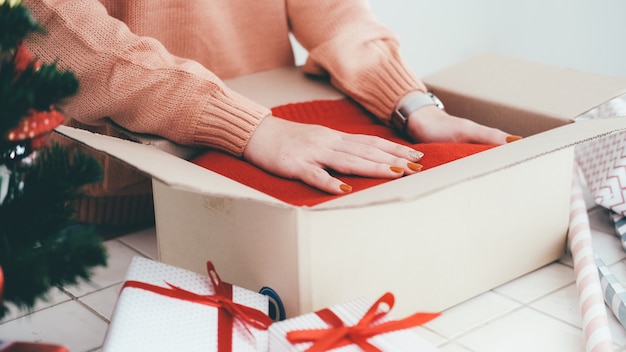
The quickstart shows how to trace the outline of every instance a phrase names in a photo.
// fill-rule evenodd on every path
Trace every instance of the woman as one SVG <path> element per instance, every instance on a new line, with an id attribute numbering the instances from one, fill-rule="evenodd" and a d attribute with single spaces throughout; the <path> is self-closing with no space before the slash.
<path id="1" fill-rule="evenodd" d="M 328 173 L 327 169 L 369 177 L 394 178 L 417 172 L 420 153 L 407 147 L 376 137 L 346 134 L 320 126 L 297 124 L 272 116 L 270 110 L 227 88 L 221 80 L 270 69 L 295 64 L 289 38 L 291 32 L 309 53 L 304 72 L 330 77 L 330 83 L 388 124 L 395 110 L 422 98 L 427 89 L 401 58 L 396 36 L 375 20 L 365 0 L 202 0 L 25 0 L 33 15 L 47 30 L 47 35 L 32 38 L 28 48 L 45 61 L 58 60 L 59 67 L 75 72 L 81 83 L 81 92 L 66 103 L 64 109 L 68 115 L 87 125 L 104 124 L 107 118 L 131 131 L 158 135 L 184 145 L 216 148 L 240 157 L 274 174 L 299 180 L 330 193 L 339 194 L 350 191 L 351 187 Z M 448 114 L 430 103 L 407 112 L 407 119 L 401 127 L 409 137 L 422 142 L 455 141 L 500 144 L 518 138 Z"/>

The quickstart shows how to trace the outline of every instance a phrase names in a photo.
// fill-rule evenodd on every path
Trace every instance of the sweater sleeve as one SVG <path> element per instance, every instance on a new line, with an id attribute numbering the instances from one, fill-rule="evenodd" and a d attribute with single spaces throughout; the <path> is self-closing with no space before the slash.
<path id="1" fill-rule="evenodd" d="M 27 44 L 36 56 L 47 62 L 56 61 L 61 69 L 71 70 L 77 75 L 80 85 L 79 93 L 66 101 L 62 107 L 68 116 L 88 125 L 102 124 L 107 117 L 123 127 L 135 132 L 154 134 L 184 145 L 210 147 L 226 151 L 237 156 L 241 155 L 252 133 L 263 118 L 271 113 L 268 109 L 251 101 L 225 86 L 218 77 L 197 62 L 180 58 L 171 54 L 157 41 L 151 38 L 138 36 L 132 33 L 125 24 L 109 16 L 105 8 L 96 0 L 26 0 L 25 5 L 29 7 L 36 20 L 45 27 L 47 33 L 29 38 Z"/>
<path id="2" fill-rule="evenodd" d="M 295 37 L 309 53 L 304 69 L 308 74 L 329 75 L 333 85 L 358 102 L 384 122 L 388 122 L 392 112 L 401 97 L 411 91 L 418 90 L 425 91 L 426 87 L 403 60 L 399 52 L 398 40 L 394 34 L 376 20 L 368 5 L 366 0 L 344 0 L 340 1 L 326 0 L 311 1 L 307 0 L 287 0 L 291 28 Z"/>

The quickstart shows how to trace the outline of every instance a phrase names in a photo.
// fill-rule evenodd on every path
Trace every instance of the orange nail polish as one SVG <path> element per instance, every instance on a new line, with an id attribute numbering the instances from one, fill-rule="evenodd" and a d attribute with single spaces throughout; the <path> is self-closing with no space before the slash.
<path id="1" fill-rule="evenodd" d="M 414 171 L 421 171 L 423 167 L 423 165 L 415 163 L 410 162 L 408 163 L 407 164 L 408 168 Z"/>
<path id="2" fill-rule="evenodd" d="M 390 170 L 397 173 L 401 173 L 405 171 L 404 170 L 402 167 L 394 166 L 390 166 Z"/>
<path id="3" fill-rule="evenodd" d="M 348 193 L 352 191 L 352 187 L 349 185 L 345 184 L 341 184 L 340 187 L 340 188 L 343 192 Z"/>
<path id="4" fill-rule="evenodd" d="M 520 136 L 510 135 L 506 137 L 506 142 L 509 143 L 522 139 L 522 137 Z"/>

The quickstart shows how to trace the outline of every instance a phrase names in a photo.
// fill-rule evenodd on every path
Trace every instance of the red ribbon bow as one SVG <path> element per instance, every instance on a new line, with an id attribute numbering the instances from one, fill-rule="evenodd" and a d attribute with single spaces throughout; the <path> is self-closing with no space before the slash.
<path id="1" fill-rule="evenodd" d="M 385 333 L 409 328 L 421 325 L 431 320 L 440 315 L 439 313 L 417 313 L 404 319 L 375 324 L 380 319 L 384 317 L 393 307 L 395 299 L 392 293 L 385 293 L 378 301 L 374 303 L 357 324 L 353 326 L 346 326 L 340 318 L 333 312 L 329 309 L 324 309 L 315 313 L 331 327 L 324 329 L 314 329 L 288 332 L 287 337 L 288 341 L 293 344 L 307 342 L 314 342 L 306 351 L 309 352 L 321 352 L 341 347 L 352 344 L 357 344 L 364 352 L 380 352 L 382 351 L 367 341 L 370 337 Z M 388 308 L 381 311 L 382 305 L 387 305 Z"/>
<path id="2" fill-rule="evenodd" d="M 169 297 L 211 306 L 218 308 L 218 352 L 228 352 L 232 351 L 232 340 L 233 324 L 236 319 L 244 323 L 243 325 L 248 333 L 251 333 L 248 327 L 253 327 L 260 330 L 267 330 L 272 322 L 271 318 L 261 311 L 232 301 L 232 285 L 227 283 L 222 282 L 212 263 L 208 260 L 207 265 L 207 271 L 215 292 L 213 295 L 202 295 L 191 292 L 166 282 L 169 287 L 164 287 L 137 281 L 130 280 L 125 282 L 122 289 L 129 287 L 142 289 Z"/>

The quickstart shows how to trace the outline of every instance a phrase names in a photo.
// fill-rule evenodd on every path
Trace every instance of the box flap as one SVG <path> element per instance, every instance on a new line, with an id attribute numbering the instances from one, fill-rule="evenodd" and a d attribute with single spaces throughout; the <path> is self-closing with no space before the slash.
<path id="1" fill-rule="evenodd" d="M 294 102 L 310 101 L 312 98 L 322 100 L 333 100 L 345 97 L 325 80 L 303 74 L 299 67 L 291 66 L 261 72 L 223 81 L 225 84 L 232 89 L 253 100 L 268 107 L 273 107 Z"/>
<path id="2" fill-rule="evenodd" d="M 500 55 L 488 53 L 480 55 L 440 71 L 424 78 L 424 82 L 445 102 L 446 108 L 451 114 L 472 119 L 480 123 L 496 127 L 511 133 L 526 136 L 572 122 L 574 118 L 609 100 L 626 93 L 626 78 L 618 78 L 536 63 Z M 524 120 L 515 119 L 519 112 L 523 112 Z"/>
<path id="3" fill-rule="evenodd" d="M 56 132 L 127 163 L 137 169 L 164 183 L 177 188 L 215 195 L 221 195 L 245 199 L 251 199 L 274 204 L 288 206 L 284 203 L 270 196 L 199 166 L 163 151 L 152 145 L 147 145 L 114 137 L 99 134 L 84 130 L 66 126 L 58 126 Z"/>
<path id="4" fill-rule="evenodd" d="M 626 117 L 608 119 L 590 120 L 570 124 L 522 139 L 518 141 L 481 152 L 416 174 L 391 181 L 375 187 L 348 195 L 326 202 L 314 207 L 315 210 L 323 210 L 354 207 L 376 204 L 390 203 L 415 199 L 429 195 L 463 182 L 481 177 L 500 170 L 506 169 L 529 160 L 565 149 L 589 140 L 626 130 Z"/>
<path id="5" fill-rule="evenodd" d="M 372 188 L 356 192 L 321 204 L 310 209 L 321 210 L 354 207 L 359 207 L 414 199 L 426 196 L 456 184 L 486 175 L 518 164 L 601 136 L 626 130 L 626 117 L 591 120 L 574 123 L 531 136 L 516 142 L 501 146 L 473 155 L 422 172 L 385 183 Z M 57 132 L 128 163 L 141 171 L 166 184 L 176 188 L 198 192 L 203 194 L 254 200 L 282 207 L 294 207 L 268 195 L 160 150 L 153 146 L 145 145 L 66 126 L 58 126 Z"/>

